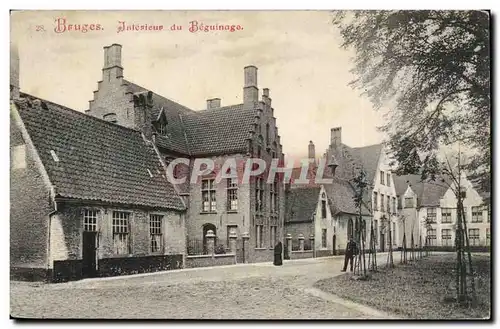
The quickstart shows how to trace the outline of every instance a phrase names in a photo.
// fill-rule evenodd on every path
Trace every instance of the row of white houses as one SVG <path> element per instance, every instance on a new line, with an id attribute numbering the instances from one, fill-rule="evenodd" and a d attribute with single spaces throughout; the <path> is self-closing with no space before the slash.
<path id="1" fill-rule="evenodd" d="M 354 203 L 355 188 L 352 182 L 361 168 L 366 175 L 368 187 L 363 196 L 362 218 L 366 224 L 366 240 L 368 245 L 372 226 L 377 249 L 385 251 L 392 242 L 393 249 L 402 248 L 406 242 L 408 248 L 425 244 L 438 248 L 452 248 L 455 242 L 456 216 L 456 207 L 457 201 L 454 191 L 456 187 L 445 182 L 422 182 L 419 175 L 398 176 L 392 173 L 388 157 L 382 144 L 353 148 L 341 143 L 341 127 L 331 129 L 331 143 L 324 155 L 329 168 L 328 173 L 333 180 L 333 184 L 298 186 L 291 185 L 286 191 L 285 235 L 290 234 L 295 237 L 302 233 L 306 237 L 314 235 L 316 255 L 326 255 L 335 254 L 344 250 L 349 237 L 354 235 L 356 220 L 359 216 L 359 210 Z M 464 174 L 461 180 L 463 202 L 470 245 L 476 247 L 490 247 L 490 223 L 489 196 L 481 194 Z M 315 158 L 314 143 L 309 143 L 309 158 Z M 314 177 L 316 168 L 313 164 L 308 173 L 309 178 Z"/>

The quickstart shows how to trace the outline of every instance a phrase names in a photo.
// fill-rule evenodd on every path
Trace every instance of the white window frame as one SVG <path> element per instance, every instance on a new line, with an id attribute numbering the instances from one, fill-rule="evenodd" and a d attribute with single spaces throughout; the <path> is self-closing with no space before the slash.
<path id="1" fill-rule="evenodd" d="M 93 209 L 84 209 L 83 211 L 82 228 L 84 232 L 98 232 L 98 222 L 99 210 Z"/>
<path id="2" fill-rule="evenodd" d="M 201 191 L 202 193 L 202 212 L 212 212 L 210 213 L 216 212 L 217 208 L 216 197 L 215 178 L 203 178 L 202 181 Z"/>
<path id="3" fill-rule="evenodd" d="M 163 246 L 164 224 L 164 215 L 160 214 L 150 214 L 149 219 L 150 244 L 150 253 L 163 253 Z"/>
<path id="4" fill-rule="evenodd" d="M 227 181 L 227 210 L 230 211 L 238 211 L 238 182 L 237 178 L 228 178 Z"/>
<path id="5" fill-rule="evenodd" d="M 130 236 L 130 223 L 131 213 L 124 211 L 113 211 L 112 216 L 112 223 L 113 245 L 113 250 L 114 254 L 119 255 L 127 255 L 131 253 Z"/>
<path id="6" fill-rule="evenodd" d="M 441 223 L 446 224 L 450 224 L 453 222 L 452 215 L 452 209 L 454 208 L 441 208 Z M 445 219 L 446 217 L 446 221 Z"/>

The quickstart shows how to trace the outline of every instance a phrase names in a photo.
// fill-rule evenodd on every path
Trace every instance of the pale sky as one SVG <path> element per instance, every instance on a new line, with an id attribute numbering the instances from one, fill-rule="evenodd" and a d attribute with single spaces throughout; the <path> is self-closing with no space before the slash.
<path id="1" fill-rule="evenodd" d="M 195 110 L 206 108 L 206 99 L 220 97 L 223 106 L 242 102 L 243 68 L 247 65 L 257 65 L 259 89 L 269 88 L 284 152 L 287 156 L 301 157 L 306 155 L 309 139 L 315 143 L 317 156 L 321 155 L 329 144 L 331 127 L 342 126 L 342 142 L 353 147 L 375 144 L 382 141 L 383 135 L 375 130 L 383 123 L 382 114 L 373 110 L 370 102 L 346 84 L 355 77 L 350 73 L 352 53 L 340 48 L 341 40 L 337 30 L 331 23 L 331 13 L 324 11 L 190 11 L 75 11 L 71 12 L 34 11 L 14 13 L 11 17 L 12 37 L 18 44 L 20 59 L 20 90 L 81 111 L 86 110 L 101 77 L 104 57 L 102 48 L 115 42 L 122 45 L 122 61 L 125 78 L 157 93 Z M 235 32 L 217 31 L 191 33 L 187 29 L 189 22 L 195 20 L 209 24 L 240 24 L 244 30 Z M 54 33 L 55 21 L 59 17 L 65 17 L 68 24 L 101 24 L 103 31 Z M 130 23 L 164 25 L 164 31 L 130 31 L 117 33 L 118 20 Z M 171 24 L 184 25 L 184 30 L 174 32 L 169 30 Z M 36 31 L 38 25 L 43 25 L 44 32 Z"/>

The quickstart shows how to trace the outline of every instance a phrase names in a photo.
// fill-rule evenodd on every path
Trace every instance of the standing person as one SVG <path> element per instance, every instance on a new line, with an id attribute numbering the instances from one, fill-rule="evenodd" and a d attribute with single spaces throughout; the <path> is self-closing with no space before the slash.
<path id="1" fill-rule="evenodd" d="M 274 248 L 274 265 L 277 266 L 281 266 L 282 264 L 282 252 L 283 250 L 282 243 L 279 241 Z"/>
<path id="2" fill-rule="evenodd" d="M 347 268 L 348 263 L 350 262 L 350 270 L 352 273 L 353 269 L 353 265 L 354 257 L 356 255 L 357 251 L 357 246 L 351 235 L 347 244 L 345 253 L 344 266 L 341 272 L 345 272 Z"/>

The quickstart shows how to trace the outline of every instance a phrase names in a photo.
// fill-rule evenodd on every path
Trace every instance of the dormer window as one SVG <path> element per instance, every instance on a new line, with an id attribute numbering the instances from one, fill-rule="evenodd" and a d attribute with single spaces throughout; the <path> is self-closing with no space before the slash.
<path id="1" fill-rule="evenodd" d="M 157 127 L 157 131 L 160 135 L 165 136 L 167 132 L 167 130 L 166 123 L 160 123 Z"/>
<path id="2" fill-rule="evenodd" d="M 107 113 L 109 114 L 105 114 L 103 117 L 104 120 L 112 123 L 117 123 L 117 118 L 115 113 Z"/>
<path id="3" fill-rule="evenodd" d="M 167 126 L 168 122 L 166 116 L 165 111 L 162 107 L 161 109 L 157 119 L 154 123 L 154 126 L 156 131 L 159 135 L 166 136 L 167 134 Z"/>

